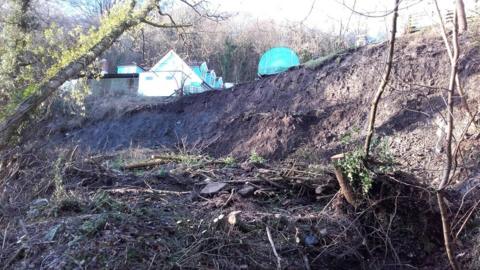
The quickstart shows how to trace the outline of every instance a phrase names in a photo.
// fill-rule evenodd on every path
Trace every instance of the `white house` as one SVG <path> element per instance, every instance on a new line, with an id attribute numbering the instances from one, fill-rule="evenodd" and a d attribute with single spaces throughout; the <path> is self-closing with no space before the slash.
<path id="1" fill-rule="evenodd" d="M 181 93 L 186 95 L 196 93 L 198 93 L 217 88 L 223 88 L 223 81 L 217 80 L 213 83 L 206 81 L 207 75 L 209 72 L 205 62 L 199 67 L 191 67 L 172 50 L 171 50 L 154 66 L 148 71 L 139 74 L 139 83 L 138 94 L 146 96 L 171 96 Z M 206 72 L 205 77 L 201 75 Z M 222 85 L 218 84 L 222 81 Z"/>

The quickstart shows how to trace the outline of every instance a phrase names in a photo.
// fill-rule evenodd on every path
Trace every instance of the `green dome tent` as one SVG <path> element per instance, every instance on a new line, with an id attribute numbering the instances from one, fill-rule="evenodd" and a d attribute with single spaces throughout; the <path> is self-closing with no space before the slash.
<path id="1" fill-rule="evenodd" d="M 292 67 L 297 66 L 301 63 L 296 53 L 290 49 L 285 47 L 277 47 L 269 50 L 261 57 L 258 68 L 258 75 L 261 76 L 277 74 L 285 71 Z"/>

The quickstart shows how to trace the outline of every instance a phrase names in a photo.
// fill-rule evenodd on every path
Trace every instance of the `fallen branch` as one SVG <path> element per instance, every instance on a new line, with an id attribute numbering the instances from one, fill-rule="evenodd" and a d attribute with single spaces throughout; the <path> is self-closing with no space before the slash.
<path id="1" fill-rule="evenodd" d="M 181 160 L 179 158 L 171 157 L 161 157 L 163 158 L 158 158 L 151 160 L 134 163 L 128 164 L 121 167 L 121 169 L 126 170 L 132 170 L 141 168 L 152 167 L 164 164 L 171 162 L 177 162 Z"/>
<path id="2" fill-rule="evenodd" d="M 278 254 L 273 240 L 268 226 L 267 225 L 266 230 L 268 239 L 272 248 L 274 254 L 277 260 L 277 270 L 281 270 L 281 258 Z"/>
<path id="3" fill-rule="evenodd" d="M 188 191 L 186 192 L 181 192 L 166 190 L 160 190 L 149 188 L 148 189 L 142 188 L 132 188 L 128 187 L 130 188 L 120 188 L 108 189 L 104 190 L 107 192 L 116 193 L 120 193 L 133 192 L 131 193 L 141 192 L 158 194 L 167 195 L 184 195 L 192 193 Z"/>

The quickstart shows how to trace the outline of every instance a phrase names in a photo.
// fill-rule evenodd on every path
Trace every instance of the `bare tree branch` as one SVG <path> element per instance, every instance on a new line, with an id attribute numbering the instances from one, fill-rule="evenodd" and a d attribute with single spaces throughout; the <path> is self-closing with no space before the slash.
<path id="1" fill-rule="evenodd" d="M 180 24 L 182 25 L 174 24 L 161 24 L 150 21 L 146 19 L 143 19 L 142 22 L 155 27 L 160 28 L 182 28 L 191 27 L 194 25 L 190 24 Z"/>
<path id="2" fill-rule="evenodd" d="M 212 13 L 204 6 L 209 2 L 205 0 L 190 0 L 192 1 L 186 0 L 180 0 L 180 2 L 181 2 L 188 6 L 196 13 L 200 16 L 217 22 L 221 21 L 226 20 L 229 16 L 225 14 L 216 13 Z"/>
<path id="3" fill-rule="evenodd" d="M 453 56 L 452 49 L 448 40 L 447 32 L 444 20 L 439 7 L 437 0 L 434 1 L 434 2 L 436 9 L 440 22 L 441 34 L 448 54 L 450 61 L 451 62 L 455 61 Z M 462 105 L 466 111 L 467 116 L 471 119 L 472 119 L 473 125 L 473 126 L 477 126 L 475 122 L 475 117 L 469 107 L 467 100 L 467 96 L 460 82 L 459 74 L 457 72 L 455 79 L 456 87 L 458 92 L 461 99 Z"/>

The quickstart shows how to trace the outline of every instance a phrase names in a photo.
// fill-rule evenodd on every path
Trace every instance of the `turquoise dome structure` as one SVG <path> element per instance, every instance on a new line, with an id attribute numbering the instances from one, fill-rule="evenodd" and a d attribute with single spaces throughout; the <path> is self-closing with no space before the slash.
<path id="1" fill-rule="evenodd" d="M 258 67 L 258 75 L 261 76 L 272 75 L 280 73 L 285 71 L 292 67 L 299 66 L 300 62 L 299 58 L 295 52 L 289 48 L 285 47 L 277 47 L 271 49 L 264 53 L 260 60 Z"/>

